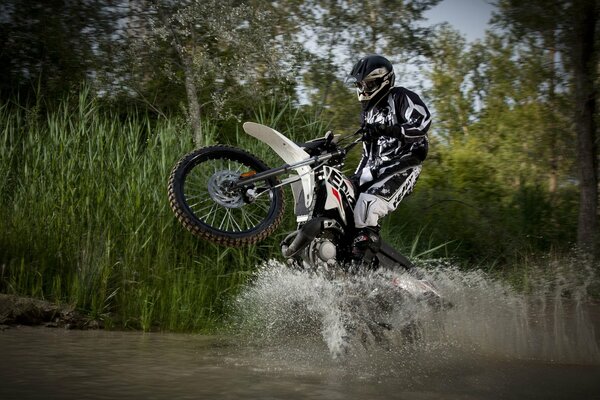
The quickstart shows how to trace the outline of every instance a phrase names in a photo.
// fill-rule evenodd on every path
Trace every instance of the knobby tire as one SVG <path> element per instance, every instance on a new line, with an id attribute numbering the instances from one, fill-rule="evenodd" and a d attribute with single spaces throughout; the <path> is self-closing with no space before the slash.
<path id="1" fill-rule="evenodd" d="M 266 179 L 267 186 L 271 187 L 271 200 L 267 216 L 259 223 L 250 229 L 239 232 L 228 232 L 206 223 L 196 216 L 189 205 L 184 192 L 185 180 L 193 169 L 206 161 L 213 160 L 230 160 L 244 165 L 258 173 L 270 169 L 267 165 L 249 152 L 230 146 L 218 145 L 198 149 L 182 157 L 172 170 L 168 183 L 168 192 L 169 204 L 179 222 L 190 232 L 201 239 L 217 244 L 230 247 L 240 247 L 254 244 L 265 239 L 275 231 L 282 221 L 284 210 L 283 191 L 281 187 L 272 188 L 279 183 L 278 178 L 270 178 Z"/>

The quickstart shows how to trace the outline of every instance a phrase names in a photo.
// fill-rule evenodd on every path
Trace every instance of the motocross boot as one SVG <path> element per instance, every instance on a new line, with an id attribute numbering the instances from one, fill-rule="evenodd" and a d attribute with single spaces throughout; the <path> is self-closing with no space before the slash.
<path id="1" fill-rule="evenodd" d="M 351 268 L 356 272 L 360 270 L 376 268 L 377 260 L 375 256 L 379 250 L 381 245 L 381 241 L 379 233 L 379 227 L 365 227 L 359 230 L 352 243 L 352 257 Z"/>

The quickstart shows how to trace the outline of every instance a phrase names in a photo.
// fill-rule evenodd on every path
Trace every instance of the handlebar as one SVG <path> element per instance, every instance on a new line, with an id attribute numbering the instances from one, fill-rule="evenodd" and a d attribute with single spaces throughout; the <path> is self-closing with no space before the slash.
<path id="1" fill-rule="evenodd" d="M 363 141 L 363 136 L 361 134 L 365 131 L 362 127 L 353 133 L 347 135 L 342 139 L 348 138 L 355 137 L 353 136 L 361 135 L 361 136 L 346 146 L 342 148 L 345 154 L 346 153 L 348 152 L 359 143 Z"/>
<path id="2" fill-rule="evenodd" d="M 336 151 L 326 154 L 316 155 L 301 161 L 291 164 L 284 164 L 283 166 L 258 173 L 246 178 L 242 178 L 230 185 L 233 190 L 252 183 L 285 173 L 289 172 L 296 168 L 307 165 L 316 164 L 326 161 L 333 158 L 339 157 L 343 158 L 351 149 L 363 140 L 362 135 L 344 147 L 339 147 Z M 343 136 L 341 139 L 351 138 L 362 133 L 363 129 L 361 128 L 354 133 Z M 326 140 L 329 142 L 333 142 L 333 134 L 330 140 L 328 136 Z"/>

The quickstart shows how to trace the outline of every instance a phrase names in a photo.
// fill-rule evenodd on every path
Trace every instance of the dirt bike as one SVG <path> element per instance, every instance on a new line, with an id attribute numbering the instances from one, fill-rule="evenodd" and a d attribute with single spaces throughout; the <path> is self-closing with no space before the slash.
<path id="1" fill-rule="evenodd" d="M 355 234 L 353 211 L 357 198 L 355 185 L 341 172 L 347 153 L 363 140 L 362 130 L 344 136 L 328 133 L 323 137 L 304 143 L 296 143 L 270 127 L 246 121 L 243 125 L 245 132 L 270 146 L 286 163 L 278 168 L 270 168 L 255 156 L 242 149 L 219 145 L 199 149 L 183 157 L 175 166 L 170 176 L 168 190 L 170 204 L 178 219 L 189 231 L 203 239 L 226 246 L 241 246 L 257 243 L 272 234 L 281 223 L 284 211 L 283 187 L 290 185 L 294 198 L 294 207 L 298 228 L 284 239 L 281 245 L 283 257 L 312 266 L 322 263 L 345 265 L 350 261 L 351 241 Z M 412 262 L 383 241 L 379 250 L 372 257 L 375 266 L 413 270 Z M 279 176 L 292 174 L 281 181 Z"/>
<path id="2" fill-rule="evenodd" d="M 341 172 L 348 152 L 364 140 L 362 129 L 348 135 L 334 135 L 329 131 L 322 137 L 303 143 L 296 143 L 270 127 L 248 121 L 242 126 L 246 133 L 265 143 L 284 160 L 285 164 L 272 169 L 252 154 L 242 149 L 229 146 L 217 145 L 198 149 L 186 155 L 175 165 L 169 178 L 168 191 L 170 205 L 181 224 L 191 232 L 202 239 L 225 246 L 242 246 L 257 243 L 273 234 L 282 221 L 284 210 L 284 186 L 290 186 L 293 195 L 297 229 L 286 236 L 281 243 L 281 254 L 294 265 L 304 269 L 339 267 L 348 274 L 348 265 L 352 265 L 351 244 L 357 230 L 354 225 L 353 210 L 357 200 L 357 192 L 354 183 Z M 444 302 L 432 284 L 422 278 L 419 271 L 410 260 L 382 241 L 379 250 L 366 255 L 370 262 L 367 268 L 372 271 L 409 271 L 414 279 L 406 280 L 393 277 L 388 280 L 392 295 L 374 296 L 383 293 L 380 288 L 360 297 L 371 301 L 378 297 L 383 299 L 377 308 L 384 309 L 391 303 L 400 304 L 393 297 L 407 294 L 414 299 L 424 300 L 435 307 L 444 306 Z M 371 315 L 363 319 L 380 329 L 390 330 L 392 326 Z"/>

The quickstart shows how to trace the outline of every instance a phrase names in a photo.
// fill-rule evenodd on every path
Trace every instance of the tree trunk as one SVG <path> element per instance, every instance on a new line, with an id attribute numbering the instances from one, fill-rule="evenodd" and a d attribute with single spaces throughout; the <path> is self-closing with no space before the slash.
<path id="1" fill-rule="evenodd" d="M 554 119 L 548 119 L 545 127 L 549 140 L 549 173 L 548 190 L 552 197 L 550 198 L 553 200 L 558 187 L 559 163 L 558 135 L 557 128 Z M 553 29 L 549 34 L 545 36 L 544 40 L 548 49 L 549 78 L 547 99 L 549 112 L 553 114 L 556 108 L 556 49 L 556 34 Z"/>
<path id="2" fill-rule="evenodd" d="M 597 1 L 579 0 L 575 2 L 574 24 L 573 63 L 575 90 L 575 124 L 577 132 L 577 149 L 580 185 L 580 198 L 578 224 L 577 244 L 585 253 L 595 254 L 598 227 L 597 218 L 598 194 L 598 179 L 596 166 L 595 113 L 595 66 L 596 55 L 594 39 L 597 20 Z"/>
<path id="3" fill-rule="evenodd" d="M 192 127 L 194 142 L 197 147 L 203 146 L 203 138 L 201 122 L 201 112 L 197 92 L 197 87 L 194 79 L 192 66 L 190 64 L 191 62 L 187 59 L 183 59 L 185 79 L 185 86 L 188 103 L 188 115 Z"/>
<path id="4" fill-rule="evenodd" d="M 188 103 L 188 117 L 192 127 L 194 144 L 199 147 L 203 144 L 203 137 L 202 132 L 200 107 L 198 99 L 196 83 L 194 77 L 194 71 L 192 58 L 194 53 L 193 48 L 194 44 L 193 39 L 191 44 L 192 48 L 191 51 L 187 51 L 181 42 L 179 36 L 161 7 L 157 8 L 160 17 L 165 27 L 168 28 L 172 36 L 172 43 L 180 59 L 185 78 L 185 86 Z"/>
<path id="5" fill-rule="evenodd" d="M 338 44 L 338 33 L 334 32 L 331 36 L 331 40 L 329 41 L 327 53 L 326 64 L 329 67 L 327 72 L 326 72 L 328 79 L 323 90 L 321 102 L 317 115 L 319 117 L 325 108 L 328 104 L 328 100 L 330 91 L 335 81 L 335 76 L 331 76 L 330 71 L 333 71 L 334 59 L 335 56 L 334 51 L 335 46 Z"/>

